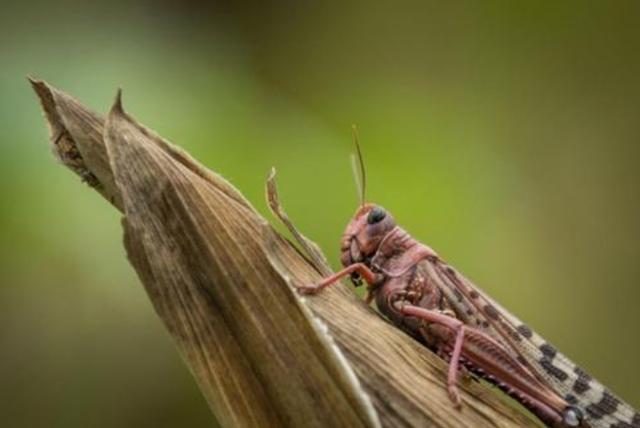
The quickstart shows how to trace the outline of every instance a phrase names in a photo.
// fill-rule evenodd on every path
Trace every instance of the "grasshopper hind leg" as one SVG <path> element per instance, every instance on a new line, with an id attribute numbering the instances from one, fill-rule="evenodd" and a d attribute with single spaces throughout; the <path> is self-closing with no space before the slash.
<path id="1" fill-rule="evenodd" d="M 399 299 L 394 305 L 395 309 L 406 316 L 419 318 L 429 325 L 429 330 L 442 340 L 443 351 L 450 355 L 447 383 L 447 389 L 455 407 L 460 407 L 460 399 L 457 387 L 457 378 L 459 367 L 465 364 L 472 372 L 497 386 L 521 403 L 549 425 L 555 427 L 577 427 L 582 425 L 583 417 L 579 409 L 562 402 L 552 391 L 548 390 L 534 378 L 527 374 L 526 370 L 497 343 L 483 332 L 466 326 L 462 321 L 445 314 L 441 311 L 415 306 Z M 501 366 L 495 366 L 499 362 Z"/>

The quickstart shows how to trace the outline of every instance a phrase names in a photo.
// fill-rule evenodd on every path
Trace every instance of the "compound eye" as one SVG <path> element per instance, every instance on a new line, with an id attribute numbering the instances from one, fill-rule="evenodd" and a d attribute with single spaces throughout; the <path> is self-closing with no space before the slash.
<path id="1" fill-rule="evenodd" d="M 386 212 L 383 208 L 376 206 L 369 213 L 367 219 L 367 223 L 370 224 L 374 224 L 379 222 L 383 220 L 386 216 Z"/>

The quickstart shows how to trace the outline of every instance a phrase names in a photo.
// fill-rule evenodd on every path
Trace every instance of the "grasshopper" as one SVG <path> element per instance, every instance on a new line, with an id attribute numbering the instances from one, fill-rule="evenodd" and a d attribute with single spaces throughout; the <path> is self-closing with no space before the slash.
<path id="1" fill-rule="evenodd" d="M 367 282 L 367 304 L 375 300 L 378 310 L 393 323 L 436 352 L 448 362 L 447 390 L 454 406 L 461 407 L 461 400 L 456 386 L 460 371 L 467 371 L 496 385 L 528 408 L 545 423 L 554 427 L 640 428 L 640 414 L 563 355 L 529 327 L 499 305 L 445 261 L 432 249 L 414 239 L 396 223 L 392 215 L 380 206 L 365 202 L 365 169 L 354 126 L 357 166 L 356 181 L 359 185 L 360 205 L 341 238 L 341 262 L 344 268 L 317 284 L 299 288 L 303 294 L 314 294 L 348 276 L 357 287 Z"/>

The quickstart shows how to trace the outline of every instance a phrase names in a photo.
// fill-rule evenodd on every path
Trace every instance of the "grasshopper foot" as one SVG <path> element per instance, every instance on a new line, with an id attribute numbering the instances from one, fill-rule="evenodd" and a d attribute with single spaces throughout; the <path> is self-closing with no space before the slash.
<path id="1" fill-rule="evenodd" d="M 307 295 L 313 295 L 318 293 L 318 292 L 323 288 L 316 285 L 310 285 L 306 286 L 301 286 L 297 288 L 297 289 L 300 294 Z"/>
<path id="2" fill-rule="evenodd" d="M 447 388 L 449 395 L 450 399 L 452 400 L 453 404 L 456 409 L 461 409 L 462 405 L 461 399 L 457 388 L 455 385 L 449 385 Z"/>

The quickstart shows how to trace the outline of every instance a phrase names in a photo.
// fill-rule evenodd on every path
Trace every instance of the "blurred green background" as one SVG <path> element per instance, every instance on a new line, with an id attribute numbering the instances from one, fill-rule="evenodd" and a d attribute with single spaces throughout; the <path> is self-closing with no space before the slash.
<path id="1" fill-rule="evenodd" d="M 108 110 L 118 85 L 124 89 L 125 108 L 137 118 L 231 180 L 266 215 L 263 186 L 268 169 L 276 165 L 283 202 L 298 226 L 320 244 L 337 267 L 339 236 L 357 205 L 348 157 L 351 151 L 349 124 L 358 123 L 369 174 L 369 199 L 385 205 L 414 236 L 425 242 L 576 361 L 636 407 L 640 406 L 638 282 L 640 111 L 640 3 L 635 1 L 567 2 L 311 2 L 33 1 L 26 4 L 15 0 L 0 5 L 0 347 L 0 424 L 4 427 L 201 427 L 213 425 L 207 407 L 154 313 L 123 251 L 118 213 L 68 171 L 55 163 L 48 147 L 46 127 L 25 74 L 45 79 L 101 112 Z"/>

